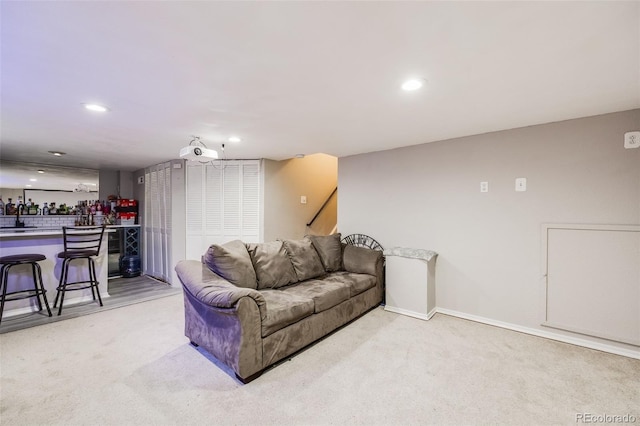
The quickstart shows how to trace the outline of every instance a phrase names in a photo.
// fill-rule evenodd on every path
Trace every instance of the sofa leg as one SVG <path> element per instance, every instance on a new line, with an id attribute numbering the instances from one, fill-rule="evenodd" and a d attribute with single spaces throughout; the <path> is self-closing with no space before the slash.
<path id="1" fill-rule="evenodd" d="M 248 384 L 250 382 L 254 380 L 262 375 L 263 371 L 260 371 L 246 378 L 244 378 L 240 377 L 237 373 L 235 374 L 237 379 L 244 384 Z"/>
<path id="2" fill-rule="evenodd" d="M 190 341 L 190 344 L 195 347 L 199 347 L 200 346 L 196 343 L 192 341 Z"/>

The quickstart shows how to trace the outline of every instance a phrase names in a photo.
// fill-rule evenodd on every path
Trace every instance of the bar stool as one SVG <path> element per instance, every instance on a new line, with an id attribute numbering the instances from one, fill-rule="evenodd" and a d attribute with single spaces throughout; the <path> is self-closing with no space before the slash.
<path id="1" fill-rule="evenodd" d="M 63 260 L 61 271 L 61 275 L 54 304 L 55 309 L 60 298 L 60 303 L 58 315 L 61 315 L 65 293 L 67 291 L 75 291 L 90 288 L 92 293 L 93 300 L 96 301 L 96 294 L 100 306 L 103 306 L 99 289 L 99 282 L 96 275 L 94 258 L 99 255 L 105 227 L 99 226 L 88 227 L 85 226 L 81 227 L 63 227 L 64 252 L 58 253 L 57 257 Z M 89 279 L 84 281 L 68 282 L 68 272 L 70 264 L 74 260 L 81 260 L 86 258 L 88 269 Z"/>
<path id="2" fill-rule="evenodd" d="M 40 298 L 41 295 L 50 318 L 52 314 L 46 296 L 46 291 L 43 286 L 42 275 L 40 266 L 37 262 L 45 260 L 46 256 L 39 254 L 19 254 L 0 257 L 0 285 L 1 289 L 0 304 L 0 321 L 1 323 L 5 302 L 34 297 L 36 297 L 38 303 L 39 311 L 43 310 L 42 304 Z M 12 267 L 26 264 L 31 265 L 34 284 L 34 288 L 9 292 L 7 292 L 9 271 Z"/>

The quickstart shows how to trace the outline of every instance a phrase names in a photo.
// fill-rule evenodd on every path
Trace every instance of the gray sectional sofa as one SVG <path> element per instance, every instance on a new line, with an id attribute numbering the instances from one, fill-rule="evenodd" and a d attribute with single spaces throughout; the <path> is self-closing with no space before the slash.
<path id="1" fill-rule="evenodd" d="M 255 244 L 246 244 L 238 240 L 221 245 L 212 245 L 200 261 L 190 260 L 179 261 L 175 269 L 183 286 L 185 310 L 185 334 L 194 345 L 202 347 L 233 370 L 238 379 L 246 383 L 259 376 L 265 368 L 292 354 L 380 304 L 383 297 L 384 276 L 382 252 L 340 243 L 340 233 L 335 235 Z"/>

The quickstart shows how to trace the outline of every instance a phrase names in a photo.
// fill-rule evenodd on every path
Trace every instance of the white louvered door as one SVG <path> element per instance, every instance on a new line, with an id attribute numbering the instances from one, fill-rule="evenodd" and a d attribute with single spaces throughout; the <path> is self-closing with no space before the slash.
<path id="1" fill-rule="evenodd" d="M 229 240 L 239 238 L 241 234 L 241 209 L 240 176 L 240 165 L 228 165 L 223 171 L 223 188 L 222 192 L 223 198 L 223 237 L 228 237 Z"/>
<path id="2" fill-rule="evenodd" d="M 256 242 L 260 241 L 260 230 L 261 182 L 260 166 L 259 162 L 254 164 L 245 164 L 242 170 L 242 206 L 241 215 L 243 227 L 242 232 L 244 242 Z"/>
<path id="3" fill-rule="evenodd" d="M 144 258 L 143 273 L 161 279 L 168 282 L 171 280 L 171 176 L 171 168 L 170 163 L 165 163 L 145 169 L 145 178 L 144 247 Z"/>
<path id="4" fill-rule="evenodd" d="M 260 162 L 256 160 L 245 160 L 243 161 L 227 161 L 222 168 L 219 163 L 209 164 L 187 163 L 187 207 L 186 211 L 187 225 L 186 259 L 200 259 L 211 243 L 222 243 L 237 239 L 247 242 L 260 242 L 261 218 L 260 214 L 261 198 L 261 177 Z"/>

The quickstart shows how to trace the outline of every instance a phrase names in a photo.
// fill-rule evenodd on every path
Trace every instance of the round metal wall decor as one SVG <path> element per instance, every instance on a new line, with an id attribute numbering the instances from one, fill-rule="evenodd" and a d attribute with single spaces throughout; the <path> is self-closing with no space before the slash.
<path id="1" fill-rule="evenodd" d="M 341 240 L 344 243 L 359 247 L 367 248 L 375 250 L 383 251 L 383 248 L 376 240 L 369 236 L 362 234 L 352 234 L 345 237 Z"/>

